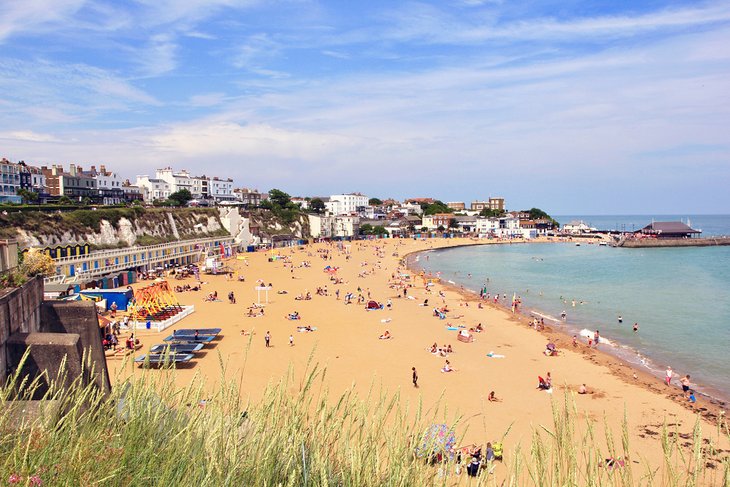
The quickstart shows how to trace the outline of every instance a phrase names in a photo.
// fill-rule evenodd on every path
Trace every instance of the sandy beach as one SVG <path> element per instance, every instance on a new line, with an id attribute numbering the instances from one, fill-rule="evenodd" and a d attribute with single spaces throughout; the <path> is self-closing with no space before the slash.
<path id="1" fill-rule="evenodd" d="M 565 391 L 570 391 L 581 417 L 593 420 L 599 444 L 605 445 L 604 426 L 610 427 L 618 440 L 625 411 L 630 435 L 630 459 L 640 471 L 648 464 L 659 468 L 664 460 L 659 436 L 665 421 L 677 434 L 690 436 L 699 412 L 704 437 L 715 439 L 722 406 L 702 399 L 692 406 L 683 398 L 677 381 L 669 387 L 656 378 L 621 363 L 617 358 L 587 347 L 584 341 L 574 348 L 570 338 L 549 327 L 539 333 L 528 325 L 526 317 L 514 316 L 506 310 L 487 305 L 478 307 L 478 296 L 440 283 L 427 290 L 422 278 L 402 266 L 403 256 L 426 249 L 476 243 L 467 239 L 400 240 L 394 239 L 346 243 L 341 251 L 332 243 L 244 254 L 245 260 L 232 259 L 227 263 L 236 270 L 233 280 L 224 275 L 202 275 L 203 291 L 177 293 L 180 303 L 195 305 L 195 312 L 178 324 L 176 328 L 222 327 L 222 337 L 192 364 L 174 371 L 178 385 L 188 384 L 196 373 L 204 376 L 212 389 L 221 376 L 218 353 L 227 364 L 227 379 L 240 382 L 244 398 L 256 401 L 268 383 L 280 380 L 292 368 L 296 384 L 304 375 L 309 360 L 326 368 L 326 382 L 335 397 L 351 386 L 365 399 L 372 387 L 396 394 L 414 405 L 421 400 L 426 411 L 440 400 L 448 406 L 447 421 L 457 414 L 463 418 L 458 429 L 465 444 L 498 440 L 509 429 L 504 441 L 506 461 L 517 444 L 529 445 L 534 427 L 552 424 L 551 400 L 562 402 Z M 263 316 L 247 317 L 248 308 L 257 301 L 256 281 L 272 285 Z M 108 360 L 112 377 L 130 374 L 157 374 L 159 370 L 148 370 L 117 360 Z M 480 322 L 484 329 L 470 344 L 457 340 L 458 331 L 446 327 L 476 327 Z M 160 333 L 138 332 L 144 351 L 172 332 L 170 328 Z M 537 378 L 551 372 L 553 393 L 537 390 Z M 403 289 L 390 286 L 401 274 L 409 274 L 407 297 L 403 297 Z M 434 342 L 440 347 L 451 345 L 453 351 L 446 357 L 428 351 Z M 543 352 L 548 341 L 556 344 L 560 355 L 548 358 Z M 369 311 L 364 308 L 369 298 L 383 304 L 383 309 Z M 433 307 L 448 307 L 445 320 L 434 316 Z M 195 283 L 194 279 L 170 279 L 171 286 Z M 412 366 L 418 371 L 418 389 L 412 385 Z M 216 291 L 220 301 L 205 301 L 206 294 Z M 311 293 L 311 300 L 295 300 L 296 295 Z M 728 454 L 727 438 L 716 443 Z M 586 383 L 588 394 L 576 394 L 580 385 Z M 302 319 L 289 321 L 287 314 L 297 312 Z M 441 372 L 447 359 L 454 372 Z M 230 304 L 226 296 L 233 291 L 237 304 Z M 354 293 L 352 304 L 345 304 L 345 294 Z M 301 326 L 315 327 L 317 331 L 299 332 Z M 324 272 L 325 266 L 337 267 L 336 273 Z M 264 346 L 267 331 L 271 338 L 271 347 Z M 487 401 L 491 390 L 500 401 Z M 316 294 L 317 288 L 327 289 L 327 296 Z M 392 339 L 378 338 L 388 330 Z M 342 284 L 334 284 L 332 278 L 342 279 Z M 359 293 L 366 302 L 357 304 Z"/>

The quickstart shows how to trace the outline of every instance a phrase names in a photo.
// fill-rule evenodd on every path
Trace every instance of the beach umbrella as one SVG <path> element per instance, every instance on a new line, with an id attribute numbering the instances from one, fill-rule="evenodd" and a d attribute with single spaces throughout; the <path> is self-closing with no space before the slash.
<path id="1" fill-rule="evenodd" d="M 434 424 L 427 429 L 422 436 L 421 441 L 416 449 L 416 454 L 418 458 L 428 457 L 435 455 L 440 455 L 443 459 L 453 457 L 453 450 L 456 444 L 456 437 L 452 429 L 445 424 Z"/>

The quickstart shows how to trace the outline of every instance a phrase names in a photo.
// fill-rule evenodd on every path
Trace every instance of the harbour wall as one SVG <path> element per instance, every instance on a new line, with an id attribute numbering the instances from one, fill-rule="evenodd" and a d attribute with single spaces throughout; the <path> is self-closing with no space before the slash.
<path id="1" fill-rule="evenodd" d="M 730 245 L 730 237 L 718 237 L 716 238 L 691 238 L 687 239 L 683 238 L 671 239 L 628 239 L 618 243 L 617 247 L 636 248 L 674 247 L 687 247 L 710 246 L 723 246 Z"/>

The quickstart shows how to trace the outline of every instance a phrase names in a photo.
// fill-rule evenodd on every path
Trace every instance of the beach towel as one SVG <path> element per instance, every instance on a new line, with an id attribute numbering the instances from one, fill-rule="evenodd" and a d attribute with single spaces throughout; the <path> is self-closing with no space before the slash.
<path id="1" fill-rule="evenodd" d="M 506 355 L 496 354 L 492 351 L 490 351 L 486 356 L 490 358 L 505 358 L 505 356 Z"/>
<path id="2" fill-rule="evenodd" d="M 447 326 L 446 329 L 451 331 L 455 331 L 460 329 L 459 328 L 455 326 Z"/>

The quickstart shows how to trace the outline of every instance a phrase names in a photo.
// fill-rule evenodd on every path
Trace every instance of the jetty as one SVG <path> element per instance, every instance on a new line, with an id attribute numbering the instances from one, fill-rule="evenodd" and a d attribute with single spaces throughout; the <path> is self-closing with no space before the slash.
<path id="1" fill-rule="evenodd" d="M 652 222 L 652 223 L 635 232 L 623 235 L 614 243 L 614 247 L 639 248 L 674 247 L 725 246 L 723 245 L 730 245 L 730 236 L 714 237 L 703 238 L 699 236 L 702 230 L 695 230 L 688 225 L 682 222 Z"/>

